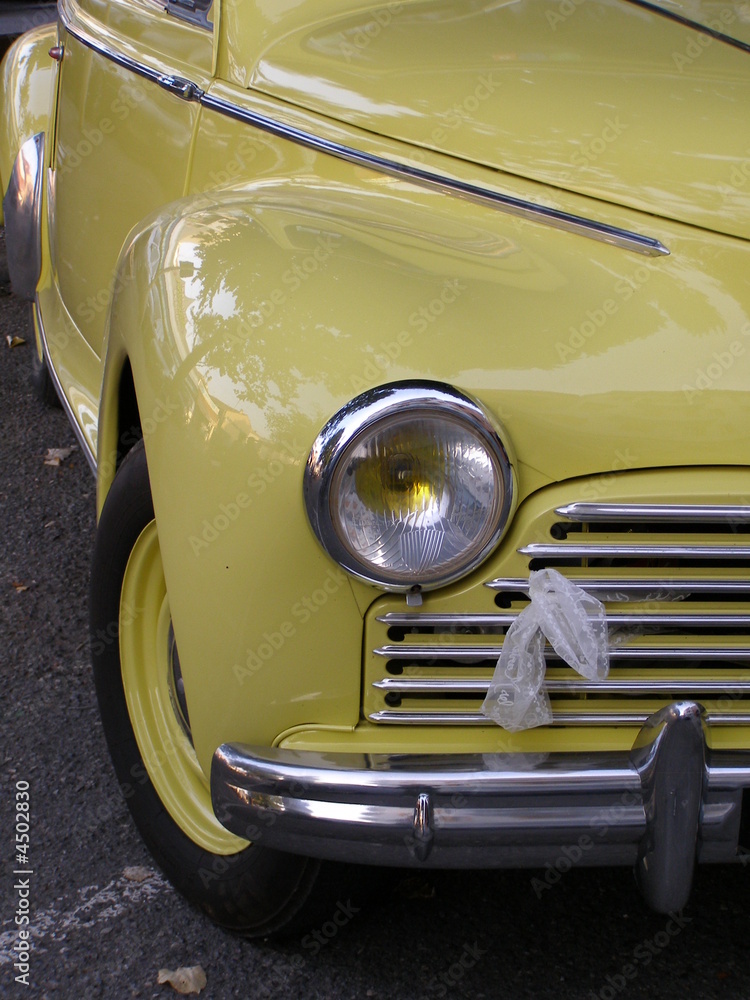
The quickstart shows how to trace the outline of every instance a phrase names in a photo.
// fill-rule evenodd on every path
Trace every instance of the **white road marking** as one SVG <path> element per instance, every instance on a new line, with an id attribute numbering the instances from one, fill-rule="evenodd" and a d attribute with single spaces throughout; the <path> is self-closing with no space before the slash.
<path id="1" fill-rule="evenodd" d="M 54 905 L 37 913 L 32 912 L 31 921 L 24 929 L 29 930 L 33 943 L 37 946 L 47 939 L 54 941 L 64 938 L 71 932 L 89 928 L 120 915 L 135 905 L 147 903 L 170 885 L 160 874 L 154 872 L 149 879 L 142 882 L 135 882 L 123 876 L 112 880 L 100 890 L 95 884 L 78 890 L 79 904 L 67 912 L 63 912 Z M 12 948 L 17 939 L 19 929 L 14 922 L 6 921 L 6 926 L 12 924 L 11 929 L 0 933 L 0 966 L 14 963 L 18 955 Z"/>

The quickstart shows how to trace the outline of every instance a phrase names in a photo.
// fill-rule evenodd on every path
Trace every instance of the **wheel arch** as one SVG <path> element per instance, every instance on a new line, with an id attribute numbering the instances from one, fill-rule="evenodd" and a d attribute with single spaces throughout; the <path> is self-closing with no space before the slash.
<path id="1" fill-rule="evenodd" d="M 301 480 L 311 445 L 330 415 L 367 387 L 400 378 L 429 377 L 424 351 L 414 350 L 420 326 L 407 326 L 414 304 L 440 296 L 456 276 L 456 262 L 423 233 L 433 216 L 431 195 L 393 200 L 379 193 L 371 206 L 367 193 L 339 184 L 320 184 L 302 207 L 294 179 L 250 184 L 246 189 L 190 196 L 148 220 L 131 235 L 118 263 L 107 327 L 101 406 L 99 502 L 101 507 L 117 467 L 119 438 L 127 427 L 126 407 L 136 408 L 146 450 L 161 548 L 198 756 L 207 771 L 215 748 L 229 737 L 270 745 L 293 727 L 310 725 L 349 731 L 359 722 L 361 641 L 363 610 L 377 592 L 355 584 L 323 551 L 312 533 L 304 509 Z M 416 232 L 423 243 L 417 263 L 402 234 Z M 411 200 L 419 200 L 411 227 L 407 215 Z"/>
<path id="2" fill-rule="evenodd" d="M 97 467 L 97 515 L 99 516 L 117 471 L 126 456 L 137 442 L 143 438 L 140 413 L 131 362 L 124 349 L 110 351 L 106 359 L 100 404 Z"/>

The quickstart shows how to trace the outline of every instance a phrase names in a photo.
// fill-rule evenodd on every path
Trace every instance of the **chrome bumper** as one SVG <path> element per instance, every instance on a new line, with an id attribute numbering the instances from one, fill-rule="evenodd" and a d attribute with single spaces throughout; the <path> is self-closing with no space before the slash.
<path id="1" fill-rule="evenodd" d="M 750 752 L 708 751 L 703 709 L 692 701 L 670 705 L 647 719 L 630 752 L 463 755 L 380 755 L 311 753 L 227 744 L 215 751 L 210 787 L 216 816 L 230 831 L 265 846 L 316 857 L 378 865 L 444 867 L 552 867 L 560 872 L 574 865 L 633 865 L 647 904 L 662 913 L 680 909 L 688 901 L 695 862 L 727 862 L 738 858 L 743 790 L 750 787 Z"/>

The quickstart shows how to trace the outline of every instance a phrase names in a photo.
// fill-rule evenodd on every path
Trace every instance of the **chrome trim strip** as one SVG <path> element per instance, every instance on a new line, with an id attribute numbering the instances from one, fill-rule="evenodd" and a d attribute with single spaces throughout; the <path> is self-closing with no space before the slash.
<path id="1" fill-rule="evenodd" d="M 691 697 L 714 693 L 722 694 L 730 690 L 733 695 L 750 691 L 750 680 L 736 680 L 729 678 L 715 678 L 711 680 L 662 679 L 654 680 L 633 679 L 625 680 L 612 679 L 611 673 L 607 679 L 599 682 L 587 682 L 582 680 L 546 679 L 543 685 L 546 691 L 553 694 L 594 693 L 606 696 L 613 694 L 636 694 L 645 696 L 656 694 Z M 446 694 L 468 694 L 485 695 L 489 689 L 490 679 L 413 679 L 387 678 L 372 683 L 372 687 L 382 691 L 403 694 L 441 695 Z"/>
<path id="2" fill-rule="evenodd" d="M 623 504 L 606 504 L 582 502 L 576 502 L 556 509 L 555 513 L 572 521 L 583 522 L 610 521 L 639 522 L 684 521 L 692 523 L 740 522 L 750 524 L 750 506 L 743 505 Z"/>
<path id="3" fill-rule="evenodd" d="M 60 19 L 66 31 L 81 44 L 124 69 L 157 84 L 182 99 L 197 102 L 202 99 L 205 92 L 192 81 L 158 71 L 108 46 L 94 36 L 75 26 L 67 9 L 66 0 L 60 0 L 59 7 Z"/>
<path id="4" fill-rule="evenodd" d="M 79 425 L 72 408 L 63 389 L 56 371 L 50 360 L 48 343 L 37 297 L 33 304 L 35 320 L 37 324 L 42 344 L 44 357 L 51 379 L 64 411 L 71 425 L 72 429 L 84 455 L 95 478 L 97 473 L 97 461 L 82 430 Z"/>
<path id="5" fill-rule="evenodd" d="M 204 107 L 248 124 L 268 133 L 291 141 L 317 152 L 325 153 L 359 166 L 441 190 L 478 203 L 486 204 L 512 215 L 648 256 L 668 255 L 670 252 L 659 240 L 502 194 L 467 182 L 430 172 L 418 167 L 371 154 L 316 136 L 207 93 L 200 100 Z"/>
<path id="6" fill-rule="evenodd" d="M 674 11 L 665 8 L 648 0 L 625 0 L 625 1 L 655 14 L 666 18 L 705 35 L 746 52 L 750 52 L 750 45 L 705 24 L 686 17 Z"/>
<path id="7" fill-rule="evenodd" d="M 198 101 L 206 108 L 302 146 L 372 170 L 433 188 L 482 204 L 486 204 L 514 216 L 651 257 L 669 255 L 670 251 L 657 239 L 506 195 L 463 181 L 369 153 L 308 133 L 203 91 L 193 81 L 179 80 L 186 92 L 185 99 Z M 174 85 L 173 78 L 158 72 L 112 49 L 94 37 L 73 26 L 64 1 L 60 1 L 60 18 L 66 30 L 81 43 L 126 69 L 172 91 Z"/>
<path id="8" fill-rule="evenodd" d="M 369 722 L 402 725 L 412 725 L 457 726 L 462 725 L 498 727 L 483 714 L 476 712 L 404 711 L 394 710 L 384 710 L 368 714 Z M 594 711 L 586 713 L 563 711 L 553 711 L 553 719 L 552 726 L 575 725 L 644 725 L 649 714 L 641 709 L 629 712 L 618 709 L 611 712 Z M 708 715 L 708 721 L 713 725 L 725 726 L 750 724 L 750 710 L 746 713 L 720 714 Z"/>
<path id="9" fill-rule="evenodd" d="M 720 660 L 739 661 L 750 660 L 750 647 L 744 646 L 712 646 L 708 647 L 694 646 L 642 646 L 625 646 L 610 648 L 610 660 L 624 661 L 629 660 L 656 659 L 661 660 Z"/>
<path id="10" fill-rule="evenodd" d="M 610 648 L 609 660 L 637 660 L 648 659 L 671 660 L 750 660 L 750 646 L 678 646 L 640 645 L 636 646 L 618 646 Z M 502 645 L 476 645 L 472 646 L 456 645 L 414 645 L 404 644 L 382 646 L 373 650 L 374 655 L 398 661 L 443 660 L 460 662 L 481 659 L 498 659 L 502 651 Z M 561 659 L 550 647 L 545 647 L 545 658 L 551 662 Z"/>
<path id="11" fill-rule="evenodd" d="M 500 614 L 472 614 L 449 613 L 422 614 L 391 612 L 376 617 L 377 621 L 390 626 L 447 626 L 458 625 L 488 627 L 498 627 L 511 625 L 521 611 L 512 613 Z"/>
<path id="12" fill-rule="evenodd" d="M 708 626 L 715 626 L 750 625 L 750 614 L 733 614 L 711 613 L 699 614 L 676 611 L 667 614 L 647 613 L 636 613 L 607 611 L 607 621 L 612 624 L 634 624 Z M 494 614 L 431 614 L 417 615 L 406 613 L 390 613 L 377 617 L 376 621 L 392 626 L 426 626 L 443 627 L 455 625 L 470 626 L 490 628 L 511 625 L 521 612 Z"/>
<path id="13" fill-rule="evenodd" d="M 632 592 L 642 592 L 647 594 L 668 592 L 677 594 L 750 592 L 750 579 L 672 578 L 627 578 L 614 576 L 610 578 L 589 578 L 582 575 L 570 575 L 565 573 L 566 578 L 579 585 L 588 593 L 593 595 Z M 513 592 L 528 593 L 529 578 L 498 578 L 483 584 L 487 588 L 500 592 Z M 658 599 L 669 600 L 669 596 Z"/>
<path id="14" fill-rule="evenodd" d="M 636 543 L 631 545 L 598 543 L 586 544 L 564 542 L 556 544 L 532 543 L 516 550 L 521 554 L 537 558 L 553 558 L 618 557 L 622 558 L 637 557 L 652 558 L 657 557 L 707 559 L 750 559 L 750 546 L 720 545 L 687 545 L 679 543 L 655 544 Z"/>

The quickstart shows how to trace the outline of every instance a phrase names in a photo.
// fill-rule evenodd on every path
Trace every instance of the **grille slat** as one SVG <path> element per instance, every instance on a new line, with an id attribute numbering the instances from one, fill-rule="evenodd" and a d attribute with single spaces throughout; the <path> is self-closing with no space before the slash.
<path id="1" fill-rule="evenodd" d="M 612 678 L 599 682 L 589 682 L 582 680 L 547 679 L 545 685 L 548 692 L 564 694 L 593 693 L 609 696 L 616 694 L 664 694 L 682 697 L 691 695 L 722 694 L 731 688 L 734 693 L 750 694 L 750 679 L 719 678 L 708 680 L 673 680 L 669 679 L 647 680 L 640 679 L 622 680 Z M 405 679 L 387 678 L 373 683 L 373 687 L 381 690 L 404 694 L 476 694 L 484 698 L 489 687 L 489 680 L 479 679 L 456 680 L 450 679 Z"/>
<path id="2" fill-rule="evenodd" d="M 620 521 L 630 525 L 634 522 L 653 523 L 657 522 L 700 524 L 710 523 L 729 524 L 750 523 L 750 505 L 720 505 L 610 504 L 577 502 L 566 506 L 556 508 L 555 513 L 570 521 L 588 523 L 613 522 Z"/>
<path id="3" fill-rule="evenodd" d="M 365 716 L 376 724 L 425 726 L 493 726 L 479 711 L 509 628 L 528 603 L 528 571 L 551 565 L 605 603 L 611 634 L 611 674 L 605 682 L 586 682 L 547 647 L 547 689 L 552 703 L 554 726 L 636 726 L 665 704 L 682 697 L 703 701 L 712 725 L 750 727 L 750 506 L 743 504 L 575 503 L 553 507 L 539 515 L 494 572 L 507 570 L 453 600 L 427 605 L 424 611 L 386 609 L 371 620 L 368 665 L 366 669 Z"/>
<path id="4" fill-rule="evenodd" d="M 541 543 L 532 543 L 517 550 L 522 554 L 529 556 L 533 559 L 567 559 L 574 558 L 587 559 L 591 558 L 697 560 L 750 560 L 750 546 L 739 546 L 731 548 L 714 544 L 690 544 L 676 543 L 670 544 L 636 543 L 625 544 L 611 543 L 582 543 L 577 540 L 575 542 Z"/>
<path id="5" fill-rule="evenodd" d="M 613 610 L 607 612 L 607 621 L 614 626 L 631 625 L 685 627 L 738 627 L 747 628 L 750 624 L 750 611 L 743 613 L 712 612 L 699 614 L 678 607 L 667 613 L 646 612 L 636 613 Z M 461 625 L 488 628 L 498 628 L 508 626 L 518 617 L 519 612 L 484 615 L 423 615 L 418 618 L 419 627 L 429 626 L 437 628 Z M 414 615 L 393 613 L 377 618 L 383 623 L 392 625 L 407 626 L 416 624 Z"/>
<path id="6" fill-rule="evenodd" d="M 584 585 L 587 592 L 598 597 L 600 593 L 649 593 L 654 592 L 678 596 L 709 593 L 750 593 L 750 579 L 737 577 L 731 578 L 680 579 L 660 577 L 629 577 L 591 578 L 566 572 L 566 576 L 574 582 Z M 528 593 L 529 583 L 528 579 L 518 578 L 499 578 L 486 583 L 485 586 L 500 593 Z"/>
<path id="7" fill-rule="evenodd" d="M 750 661 L 750 646 L 717 647 L 681 646 L 662 647 L 653 645 L 621 647 L 610 649 L 610 660 L 643 660 L 647 659 L 670 660 L 680 660 L 684 659 Z M 396 661 L 447 660 L 459 663 L 475 661 L 479 658 L 497 661 L 503 646 L 437 645 L 414 646 L 409 644 L 379 646 L 373 651 L 375 655 Z M 549 660 L 558 659 L 553 650 L 545 649 L 545 657 Z"/>
<path id="8" fill-rule="evenodd" d="M 383 710 L 369 714 L 369 721 L 402 725 L 494 726 L 493 722 L 479 712 L 424 711 L 420 712 Z M 592 712 L 575 712 L 557 711 L 553 712 L 552 726 L 605 725 L 642 725 L 653 712 L 633 709 L 632 711 Z M 746 713 L 708 713 L 707 719 L 710 724 L 722 726 L 743 725 L 750 723 L 750 711 Z M 655 706 L 653 711 L 657 710 L 659 706 Z"/>

